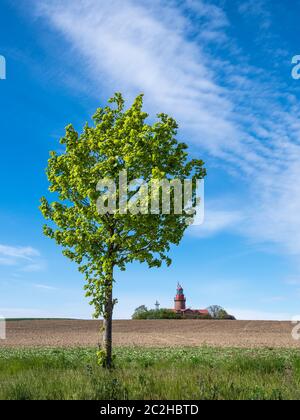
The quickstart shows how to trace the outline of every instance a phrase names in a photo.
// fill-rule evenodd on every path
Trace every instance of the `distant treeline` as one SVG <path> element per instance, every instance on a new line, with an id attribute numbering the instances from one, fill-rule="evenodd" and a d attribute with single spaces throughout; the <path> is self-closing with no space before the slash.
<path id="1" fill-rule="evenodd" d="M 216 305 L 208 308 L 208 315 L 194 314 L 179 314 L 170 309 L 164 309 L 166 308 L 158 309 L 149 309 L 144 305 L 139 306 L 141 307 L 136 308 L 133 315 L 132 314 L 132 319 L 136 320 L 155 319 L 207 319 L 231 320 L 235 320 L 235 318 L 227 313 L 224 309 Z"/>

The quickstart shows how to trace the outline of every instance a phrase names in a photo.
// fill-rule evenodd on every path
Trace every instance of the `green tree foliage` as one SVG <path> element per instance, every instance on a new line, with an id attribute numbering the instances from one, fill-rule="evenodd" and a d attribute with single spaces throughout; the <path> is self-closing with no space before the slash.
<path id="1" fill-rule="evenodd" d="M 235 320 L 235 317 L 231 315 L 228 314 L 227 311 L 220 306 L 216 305 L 213 305 L 208 308 L 207 309 L 212 319 L 229 320 Z"/>
<path id="2" fill-rule="evenodd" d="M 162 308 L 157 310 L 155 309 L 139 311 L 135 311 L 133 315 L 132 314 L 132 319 L 141 319 L 139 320 L 146 319 L 212 319 L 210 315 L 192 314 L 183 314 L 177 313 L 170 309 L 169 309 Z"/>
<path id="3" fill-rule="evenodd" d="M 148 310 L 146 306 L 144 305 L 142 305 L 136 308 L 132 317 L 134 319 L 139 319 L 139 316 L 142 316 L 143 314 L 148 312 Z"/>
<path id="4" fill-rule="evenodd" d="M 50 190 L 55 196 L 55 201 L 50 202 L 43 196 L 40 208 L 44 217 L 51 222 L 44 227 L 44 233 L 63 247 L 64 255 L 77 263 L 80 271 L 86 275 L 86 295 L 95 309 L 94 317 L 103 316 L 103 341 L 101 355 L 106 366 L 110 367 L 112 358 L 112 345 L 111 340 L 113 307 L 116 302 L 113 298 L 114 268 L 125 270 L 126 264 L 135 261 L 147 263 L 149 267 L 159 267 L 165 261 L 168 265 L 172 262 L 168 256 L 171 244 L 178 245 L 192 217 L 188 212 L 165 214 L 125 214 L 117 209 L 114 213 L 99 214 L 96 203 L 100 193 L 96 191 L 99 180 L 108 178 L 115 181 L 118 190 L 119 171 L 127 171 L 128 183 L 135 179 L 141 179 L 147 182 L 154 178 L 160 180 L 177 178 L 182 180 L 188 177 L 195 181 L 206 176 L 202 160 L 188 160 L 187 145 L 176 140 L 177 122 L 165 114 L 159 114 L 157 121 L 151 125 L 146 122 L 148 115 L 142 110 L 143 102 L 143 95 L 138 96 L 131 107 L 125 110 L 123 96 L 117 92 L 105 108 L 99 108 L 93 118 L 94 125 L 86 124 L 81 135 L 69 124 L 60 143 L 66 147 L 62 154 L 51 152 L 46 173 L 50 184 Z M 129 191 L 129 199 L 138 192 L 138 186 L 135 191 Z"/>
<path id="5" fill-rule="evenodd" d="M 139 320 L 146 319 L 180 319 L 182 318 L 180 314 L 178 314 L 173 311 L 169 309 L 166 309 L 162 308 L 158 310 L 154 309 L 143 311 L 134 312 L 132 319 L 141 319 Z"/>

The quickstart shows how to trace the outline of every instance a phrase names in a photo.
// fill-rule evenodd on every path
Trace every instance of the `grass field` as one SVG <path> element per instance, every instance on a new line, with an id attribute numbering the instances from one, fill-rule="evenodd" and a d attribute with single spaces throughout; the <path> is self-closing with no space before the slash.
<path id="1" fill-rule="evenodd" d="M 104 400 L 123 399 L 196 399 L 232 400 L 249 399 L 253 400 L 268 399 L 300 399 L 300 351 L 293 349 L 242 349 L 202 347 L 198 348 L 164 348 L 158 349 L 124 348 L 120 347 L 115 350 L 116 360 L 116 368 L 110 373 L 96 366 L 95 349 L 22 349 L 0 349 L 0 399 L 17 399 L 21 400 L 40 399 L 100 399 Z"/>

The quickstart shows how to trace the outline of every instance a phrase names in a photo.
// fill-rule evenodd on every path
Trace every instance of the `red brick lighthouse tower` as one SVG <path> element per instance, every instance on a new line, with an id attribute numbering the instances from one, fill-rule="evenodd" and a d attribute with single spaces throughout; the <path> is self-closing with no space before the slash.
<path id="1" fill-rule="evenodd" d="M 179 283 L 178 282 L 177 289 L 177 293 L 174 299 L 175 303 L 175 311 L 182 312 L 180 311 L 185 310 L 185 307 L 186 299 L 183 292 L 183 289 Z"/>

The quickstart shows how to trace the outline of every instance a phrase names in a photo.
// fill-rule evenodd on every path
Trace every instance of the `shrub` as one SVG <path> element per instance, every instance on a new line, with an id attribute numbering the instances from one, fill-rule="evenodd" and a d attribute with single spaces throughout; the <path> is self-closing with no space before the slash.
<path id="1" fill-rule="evenodd" d="M 182 318 L 182 316 L 169 309 L 167 309 L 161 308 L 163 309 L 153 310 L 155 309 L 149 310 L 137 311 L 136 310 L 131 319 L 178 319 Z"/>

